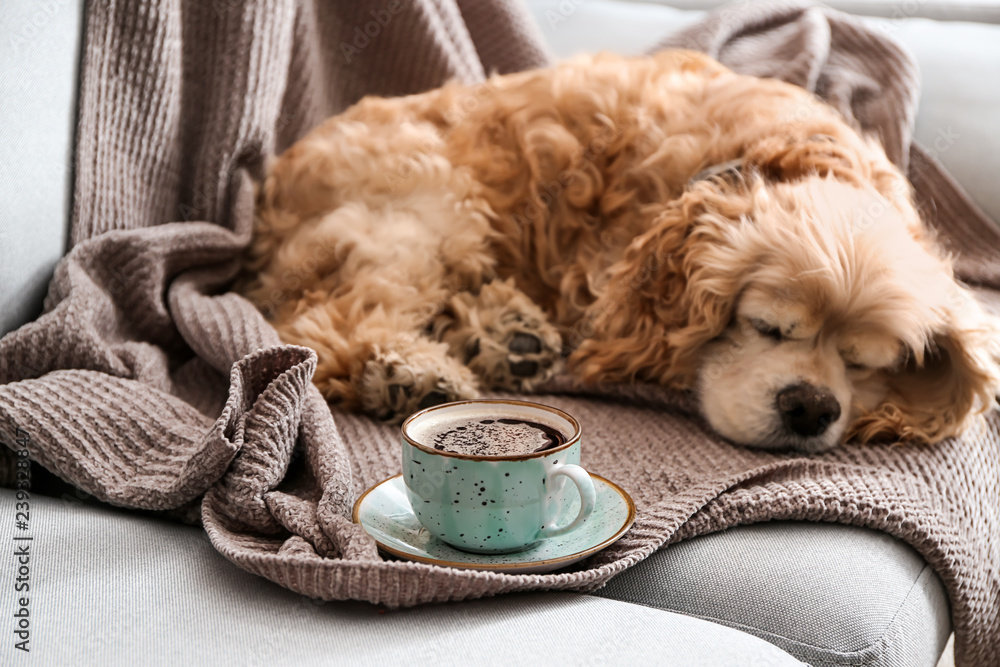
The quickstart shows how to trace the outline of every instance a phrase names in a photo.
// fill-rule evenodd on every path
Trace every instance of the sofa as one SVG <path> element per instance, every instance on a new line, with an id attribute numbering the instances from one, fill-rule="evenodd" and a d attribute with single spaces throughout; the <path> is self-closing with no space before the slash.
<path id="1" fill-rule="evenodd" d="M 31 498 L 30 653 L 17 649 L 9 634 L 0 650 L 3 664 L 254 664 L 499 663 L 738 665 L 934 665 L 948 660 L 946 647 L 951 630 L 948 599 L 939 577 L 911 547 L 887 535 L 859 527 L 805 522 L 777 522 L 744 526 L 670 545 L 620 575 L 594 594 L 556 593 L 515 594 L 461 603 L 392 610 L 357 602 L 316 602 L 238 569 L 214 550 L 201 529 L 101 504 L 35 467 Z M 0 33 L 12 37 L 0 43 L 0 114 L 0 186 L 5 204 L 0 216 L 0 334 L 37 317 L 54 265 L 66 251 L 73 179 L 73 134 L 84 6 L 81 2 L 55 0 L 45 3 L 9 3 L 0 8 Z M 1000 14 L 985 4 L 850 2 L 843 8 L 865 14 L 913 51 L 925 77 L 916 134 L 994 220 L 1000 219 L 1000 137 L 992 120 L 1000 106 L 1000 91 L 988 85 L 1000 68 Z M 617 2 L 610 0 L 533 0 L 528 4 L 556 56 L 605 49 L 634 54 L 648 49 L 669 32 L 694 21 L 715 2 Z M 0 488 L 0 541 L 14 545 L 16 491 Z M 13 565 L 3 572 L 2 613 L 16 609 Z"/>

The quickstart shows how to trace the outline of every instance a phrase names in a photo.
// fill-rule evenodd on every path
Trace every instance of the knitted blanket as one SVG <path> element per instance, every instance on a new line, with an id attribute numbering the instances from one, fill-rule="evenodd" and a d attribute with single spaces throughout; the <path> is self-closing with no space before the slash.
<path id="1" fill-rule="evenodd" d="M 933 447 L 848 445 L 821 455 L 763 452 L 729 445 L 707 430 L 682 397 L 647 386 L 582 388 L 562 377 L 535 398 L 576 415 L 584 429 L 583 465 L 630 490 L 640 508 L 635 526 L 619 543 L 570 569 L 546 575 L 514 575 L 453 569 L 381 558 L 371 538 L 348 519 L 355 494 L 399 470 L 397 431 L 362 417 L 331 412 L 310 381 L 317 360 L 313 352 L 280 343 L 273 329 L 245 299 L 227 291 L 251 234 L 253 177 L 261 176 L 264 159 L 365 93 L 410 94 L 455 78 L 473 83 L 492 71 L 507 72 L 547 63 L 537 35 L 515 0 L 215 0 L 141 0 L 88 4 L 77 144 L 72 250 L 56 269 L 43 316 L 0 340 L 0 441 L 28 449 L 32 460 L 101 500 L 124 507 L 177 512 L 197 511 L 214 546 L 235 564 L 303 594 L 324 599 L 358 599 L 397 607 L 531 589 L 592 590 L 666 544 L 744 523 L 782 519 L 840 522 L 883 530 L 913 545 L 940 574 L 951 600 L 959 663 L 983 666 L 1000 654 L 1000 490 L 1000 420 L 994 412 L 983 429 Z M 984 300 L 1000 304 L 1000 234 L 927 154 L 910 145 L 917 95 L 916 66 L 898 46 L 849 17 L 825 9 L 747 4 L 712 15 L 670 42 L 706 50 L 736 69 L 793 80 L 827 98 L 860 126 L 880 135 L 894 161 L 908 169 L 924 212 L 956 252 L 962 277 L 980 286 Z"/>

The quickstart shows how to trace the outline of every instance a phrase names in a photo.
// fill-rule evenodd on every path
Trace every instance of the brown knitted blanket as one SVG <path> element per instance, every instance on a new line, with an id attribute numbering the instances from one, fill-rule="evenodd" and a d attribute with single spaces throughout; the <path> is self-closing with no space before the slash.
<path id="1" fill-rule="evenodd" d="M 539 588 L 591 590 L 667 543 L 745 523 L 786 518 L 838 522 L 881 529 L 911 543 L 939 573 L 950 595 L 960 663 L 983 666 L 1000 654 L 1000 492 L 1000 420 L 994 413 L 986 429 L 935 447 L 850 445 L 817 457 L 755 451 L 724 444 L 691 415 L 683 399 L 646 386 L 579 390 L 566 381 L 554 383 L 540 399 L 577 415 L 585 431 L 584 465 L 630 490 L 640 508 L 636 525 L 619 543 L 569 570 L 545 575 L 511 575 L 457 570 L 380 558 L 371 539 L 348 519 L 355 494 L 399 470 L 396 430 L 356 416 L 332 413 L 309 381 L 317 359 L 310 350 L 285 345 L 247 300 L 226 291 L 250 236 L 253 176 L 260 175 L 265 155 L 281 150 L 322 119 L 368 93 L 397 94 L 421 91 L 453 77 L 474 82 L 493 70 L 505 72 L 546 64 L 547 55 L 515 0 L 215 0 L 89 2 L 78 131 L 72 253 L 58 266 L 42 317 L 0 340 L 0 440 L 26 442 L 33 460 L 92 495 L 119 506 L 180 512 L 197 508 L 214 546 L 235 564 L 312 597 L 407 605 Z M 908 168 L 926 214 L 961 257 L 960 270 L 994 304 L 1000 292 L 1000 235 L 929 157 L 909 145 L 917 97 L 915 64 L 896 45 L 850 18 L 821 8 L 747 6 L 724 10 L 670 41 L 706 50 L 737 69 L 788 79 L 815 90 L 883 139 L 893 159 Z"/>

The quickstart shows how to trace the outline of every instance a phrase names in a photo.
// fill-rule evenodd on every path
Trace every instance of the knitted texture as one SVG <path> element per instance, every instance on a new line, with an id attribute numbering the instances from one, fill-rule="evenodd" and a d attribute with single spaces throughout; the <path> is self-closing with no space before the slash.
<path id="1" fill-rule="evenodd" d="M 400 470 L 397 431 L 359 416 L 330 411 L 310 381 L 317 359 L 311 350 L 281 344 L 274 331 L 247 301 L 226 291 L 251 236 L 254 177 L 261 175 L 265 158 L 365 93 L 407 94 L 456 78 L 467 82 L 548 62 L 535 30 L 515 0 L 215 0 L 89 2 L 77 138 L 73 249 L 56 269 L 43 316 L 0 340 L 0 440 L 25 445 L 36 462 L 99 499 L 124 507 L 171 511 L 201 500 L 202 520 L 213 545 L 233 563 L 314 598 L 363 600 L 394 606 L 463 599 L 531 588 L 591 590 L 666 544 L 743 523 L 780 519 L 841 522 L 884 530 L 913 545 L 939 573 L 950 595 L 959 664 L 989 665 L 1000 656 L 1000 515 L 1000 420 L 994 413 L 979 431 L 933 446 L 847 446 L 815 456 L 758 451 L 729 445 L 707 430 L 684 397 L 645 386 L 582 388 L 560 377 L 535 398 L 575 414 L 584 429 L 583 465 L 631 491 L 639 507 L 636 525 L 620 542 L 571 568 L 547 575 L 516 575 L 460 570 L 381 558 L 370 537 L 348 519 L 357 493 Z M 962 277 L 980 286 L 985 303 L 1000 304 L 1000 234 L 929 156 L 910 145 L 917 98 L 917 72 L 911 59 L 891 41 L 840 13 L 795 5 L 744 5 L 715 13 L 670 41 L 707 51 L 736 69 L 791 80 L 827 98 L 860 127 L 880 135 L 894 161 L 908 169 L 924 212 L 957 255 Z"/>

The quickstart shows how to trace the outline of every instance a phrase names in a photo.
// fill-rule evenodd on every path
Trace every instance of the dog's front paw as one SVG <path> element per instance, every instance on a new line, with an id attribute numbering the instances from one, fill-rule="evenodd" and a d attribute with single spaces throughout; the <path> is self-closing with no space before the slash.
<path id="1" fill-rule="evenodd" d="M 478 396 L 475 378 L 469 370 L 447 355 L 444 346 L 428 341 L 415 341 L 396 350 L 377 350 L 371 359 L 366 362 L 359 384 L 358 392 L 362 408 L 368 414 L 382 421 L 397 423 L 416 411 L 439 404 Z"/>
<path id="2" fill-rule="evenodd" d="M 562 367 L 562 342 L 559 333 L 547 320 L 543 311 L 509 281 L 496 281 L 484 286 L 478 294 L 462 294 L 455 297 L 448 310 L 434 325 L 439 338 L 448 343 L 452 355 L 460 359 L 490 388 L 513 391 L 529 391 L 537 384 L 549 378 Z"/>
<path id="3" fill-rule="evenodd" d="M 523 323 L 514 323 L 504 327 L 505 331 L 491 331 L 486 336 L 474 338 L 469 345 L 471 352 L 466 363 L 482 380 L 487 387 L 515 391 L 529 391 L 538 383 L 551 377 L 561 366 L 561 343 L 553 341 L 551 336 L 529 324 L 522 329 Z M 557 341 L 558 334 L 553 332 Z"/>

